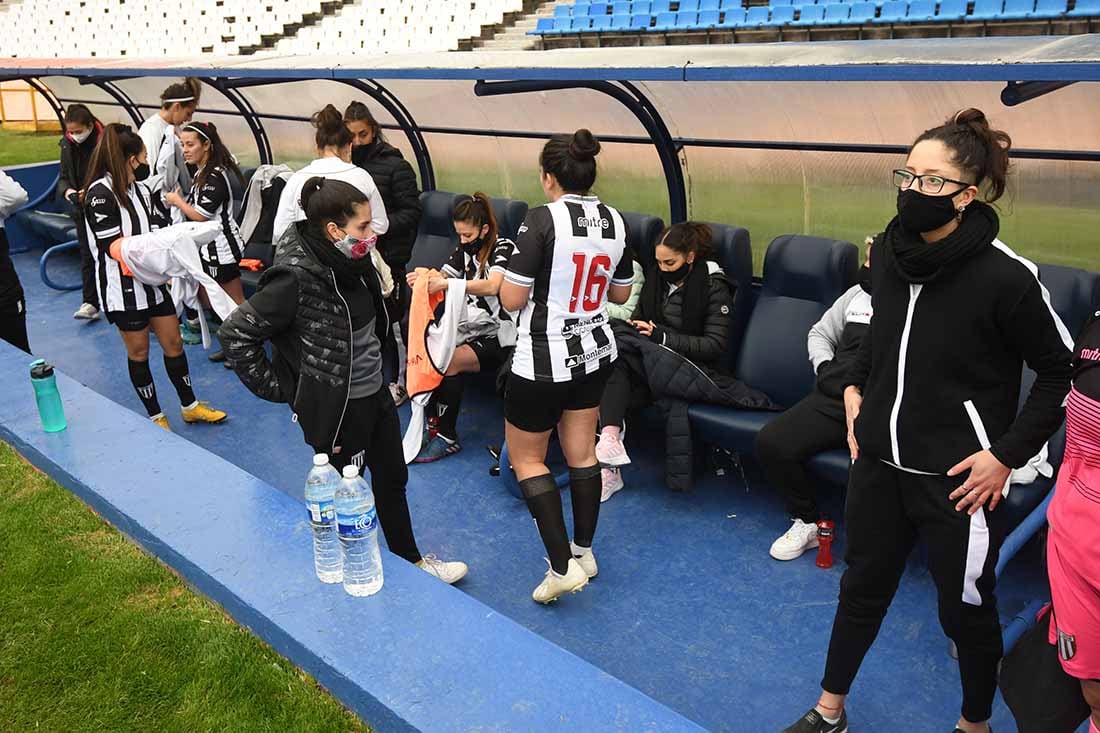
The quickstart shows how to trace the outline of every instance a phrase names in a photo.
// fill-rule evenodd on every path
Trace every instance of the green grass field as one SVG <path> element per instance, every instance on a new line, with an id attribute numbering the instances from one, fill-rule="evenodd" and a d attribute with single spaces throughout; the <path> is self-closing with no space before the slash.
<path id="1" fill-rule="evenodd" d="M 59 133 L 38 133 L 7 130 L 0 126 L 0 166 L 7 166 L 57 160 L 59 155 Z"/>
<path id="2" fill-rule="evenodd" d="M 369 729 L 303 673 L 196 593 L 61 487 L 29 465 L 7 445 L 0 443 L 0 713 L 0 731 L 181 731 L 365 731 Z"/>

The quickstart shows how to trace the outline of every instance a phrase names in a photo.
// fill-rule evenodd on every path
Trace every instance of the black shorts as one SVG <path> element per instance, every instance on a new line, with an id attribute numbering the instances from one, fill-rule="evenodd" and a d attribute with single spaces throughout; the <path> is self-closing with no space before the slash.
<path id="1" fill-rule="evenodd" d="M 599 407 L 605 385 L 613 369 L 613 365 L 609 365 L 583 377 L 566 382 L 537 382 L 520 377 L 513 373 L 509 374 L 505 394 L 505 415 L 507 422 L 525 432 L 538 433 L 549 431 L 558 424 L 564 411 L 582 410 Z"/>
<path id="2" fill-rule="evenodd" d="M 501 347 L 498 337 L 490 336 L 471 341 L 466 344 L 473 350 L 479 362 L 479 368 L 482 373 L 494 372 L 501 367 L 507 359 L 510 347 Z"/>
<path id="3" fill-rule="evenodd" d="M 127 332 L 141 331 L 148 327 L 151 318 L 167 316 L 176 317 L 176 310 L 175 305 L 170 296 L 165 293 L 164 300 L 161 304 L 142 310 L 106 312 L 107 321 L 116 326 L 120 331 Z"/>
<path id="4" fill-rule="evenodd" d="M 202 265 L 205 272 L 219 284 L 224 284 L 240 278 L 241 274 L 239 264 L 220 264 L 203 261 Z"/>

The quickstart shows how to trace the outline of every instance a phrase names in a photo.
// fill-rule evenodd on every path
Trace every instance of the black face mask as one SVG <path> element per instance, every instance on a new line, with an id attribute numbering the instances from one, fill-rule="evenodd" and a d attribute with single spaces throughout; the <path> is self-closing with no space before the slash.
<path id="1" fill-rule="evenodd" d="M 150 176 L 150 166 L 146 163 L 140 163 L 134 170 L 134 176 L 137 181 L 144 181 Z"/>
<path id="2" fill-rule="evenodd" d="M 870 295 L 872 291 L 871 288 L 872 284 L 871 273 L 871 268 L 869 263 L 863 265 L 860 269 L 857 281 L 863 291 Z"/>
<path id="3" fill-rule="evenodd" d="M 954 194 L 931 196 L 912 189 L 898 191 L 897 208 L 900 225 L 907 231 L 917 234 L 934 231 L 947 224 L 956 214 L 953 198 Z"/>
<path id="4" fill-rule="evenodd" d="M 687 277 L 691 269 L 691 263 L 685 262 L 681 267 L 673 271 L 668 271 L 659 269 L 659 273 L 662 280 L 667 284 L 672 284 L 679 283 Z"/>
<path id="5" fill-rule="evenodd" d="M 479 253 L 484 241 L 483 237 L 479 237 L 461 245 L 466 254 L 471 256 L 475 256 Z"/>

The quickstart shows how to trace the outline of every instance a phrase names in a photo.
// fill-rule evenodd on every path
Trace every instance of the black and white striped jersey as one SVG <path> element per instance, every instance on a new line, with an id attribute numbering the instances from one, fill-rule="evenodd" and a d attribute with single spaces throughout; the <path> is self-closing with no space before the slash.
<path id="1" fill-rule="evenodd" d="M 514 241 L 506 238 L 499 238 L 483 266 L 478 262 L 477 257 L 466 252 L 461 244 L 455 249 L 450 258 L 441 268 L 442 273 L 448 277 L 470 280 L 485 280 L 493 273 L 506 271 L 515 247 Z M 501 309 L 498 297 L 467 295 L 467 301 L 485 311 L 494 317 L 509 320 L 509 314 Z"/>
<path id="2" fill-rule="evenodd" d="M 90 250 L 96 262 L 95 279 L 102 309 L 107 312 L 141 311 L 163 303 L 169 297 L 167 286 L 154 287 L 143 284 L 123 274 L 120 264 L 110 256 L 109 246 L 116 239 L 150 232 L 149 190 L 137 181 L 128 188 L 128 207 L 118 201 L 111 186 L 110 173 L 88 186 L 84 201 L 84 212 Z"/>
<path id="3" fill-rule="evenodd" d="M 518 234 L 515 251 L 508 264 L 505 277 L 509 282 L 531 288 L 529 300 L 518 316 L 518 339 L 512 365 L 512 373 L 530 380 L 546 382 L 568 382 L 610 364 L 618 355 L 606 311 L 608 285 L 630 285 L 633 276 L 631 258 L 625 255 L 627 234 L 624 220 L 616 210 L 601 203 L 597 197 L 569 194 L 552 203 L 530 210 Z"/>
<path id="4" fill-rule="evenodd" d="M 208 220 L 221 222 L 221 231 L 217 238 L 207 245 L 200 247 L 200 257 L 205 264 L 230 265 L 237 264 L 241 259 L 244 247 L 237 223 L 233 215 L 233 198 L 228 173 L 223 167 L 219 166 L 212 169 L 201 187 L 195 186 L 187 197 L 187 202 Z"/>

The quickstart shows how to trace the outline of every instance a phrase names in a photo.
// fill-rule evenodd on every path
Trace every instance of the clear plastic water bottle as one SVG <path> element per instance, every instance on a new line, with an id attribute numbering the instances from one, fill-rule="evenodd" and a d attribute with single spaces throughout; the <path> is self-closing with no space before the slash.
<path id="1" fill-rule="evenodd" d="M 306 479 L 304 494 L 314 539 L 314 563 L 317 576 L 324 583 L 340 583 L 343 578 L 341 549 L 336 529 L 335 494 L 341 483 L 341 475 L 329 462 L 327 454 L 320 453 L 314 456 L 313 466 Z"/>
<path id="2" fill-rule="evenodd" d="M 343 584 L 346 591 L 352 596 L 369 596 L 381 589 L 384 579 L 378 540 L 378 522 L 373 494 L 369 485 L 360 475 L 357 466 L 349 465 L 343 469 L 343 479 L 335 495 L 335 504 L 339 537 L 343 552 Z"/>

